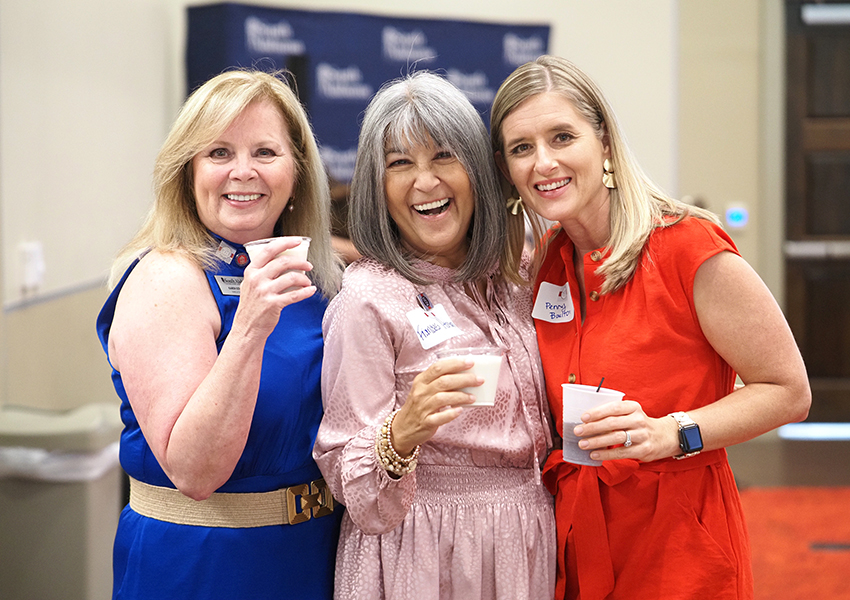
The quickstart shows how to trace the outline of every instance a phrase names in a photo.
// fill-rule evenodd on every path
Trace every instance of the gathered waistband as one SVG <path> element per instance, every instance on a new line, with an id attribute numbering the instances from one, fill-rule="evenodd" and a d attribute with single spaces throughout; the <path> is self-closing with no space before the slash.
<path id="1" fill-rule="evenodd" d="M 445 505 L 518 504 L 552 503 L 552 496 L 536 478 L 534 468 L 524 468 L 427 465 L 420 464 L 415 471 L 417 483 L 415 503 Z"/>

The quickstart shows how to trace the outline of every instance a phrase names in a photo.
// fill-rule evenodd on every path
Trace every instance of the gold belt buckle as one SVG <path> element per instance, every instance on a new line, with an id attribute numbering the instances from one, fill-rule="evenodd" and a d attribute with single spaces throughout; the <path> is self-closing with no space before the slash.
<path id="1" fill-rule="evenodd" d="M 296 524 L 308 521 L 313 517 L 317 518 L 332 514 L 335 505 L 333 497 L 324 479 L 319 479 L 311 482 L 286 488 L 285 495 L 289 524 Z M 297 497 L 301 498 L 300 509 Z"/>

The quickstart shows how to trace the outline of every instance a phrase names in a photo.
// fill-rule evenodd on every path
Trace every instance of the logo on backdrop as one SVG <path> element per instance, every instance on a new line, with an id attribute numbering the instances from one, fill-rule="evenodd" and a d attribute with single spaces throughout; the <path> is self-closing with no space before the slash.
<path id="1" fill-rule="evenodd" d="M 438 53 L 432 48 L 427 45 L 427 38 L 422 30 L 414 30 L 410 32 L 405 32 L 393 26 L 385 26 L 382 30 L 383 55 L 390 60 L 406 62 L 431 62 L 435 60 Z"/>
<path id="2" fill-rule="evenodd" d="M 316 86 L 319 94 L 322 98 L 364 101 L 369 99 L 373 93 L 373 87 L 363 81 L 363 73 L 358 67 L 353 65 L 346 68 L 337 68 L 327 63 L 320 63 L 316 69 Z"/>
<path id="3" fill-rule="evenodd" d="M 323 160 L 330 175 L 338 181 L 347 182 L 352 178 L 356 157 L 357 147 L 341 150 L 325 145 L 321 145 L 320 152 Z"/>
<path id="4" fill-rule="evenodd" d="M 534 60 L 539 56 L 546 53 L 546 42 L 539 36 L 532 36 L 527 38 L 523 38 L 513 33 L 506 33 L 503 37 L 502 43 L 503 47 L 503 57 L 506 64 L 514 66 L 518 66 Z"/>
<path id="5" fill-rule="evenodd" d="M 499 84 L 518 66 L 546 53 L 550 34 L 549 25 L 500 24 L 458 20 L 401 18 L 344 12 L 277 9 L 234 2 L 189 6 L 186 51 L 186 90 L 193 90 L 211 77 L 229 68 L 252 65 L 265 69 L 289 69 L 307 109 L 329 173 L 342 184 L 350 181 L 362 115 L 369 100 L 385 82 L 418 69 L 436 70 L 462 90 L 481 114 L 487 115 Z"/>
<path id="6" fill-rule="evenodd" d="M 453 84 L 466 94 L 470 101 L 474 103 L 487 104 L 491 104 L 494 99 L 496 91 L 488 86 L 488 79 L 485 73 L 480 70 L 470 74 L 465 73 L 457 69 L 451 68 L 447 70 L 447 79 Z"/>
<path id="7" fill-rule="evenodd" d="M 282 20 L 274 24 L 267 24 L 257 17 L 251 16 L 245 19 L 245 32 L 247 45 L 251 52 L 259 54 L 282 55 L 303 55 L 306 51 L 306 46 L 304 42 L 294 38 L 294 30 L 287 21 Z"/>

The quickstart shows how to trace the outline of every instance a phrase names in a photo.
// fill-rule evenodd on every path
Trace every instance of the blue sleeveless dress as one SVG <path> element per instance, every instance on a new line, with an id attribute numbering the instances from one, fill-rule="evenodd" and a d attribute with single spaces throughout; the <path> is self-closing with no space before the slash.
<path id="1" fill-rule="evenodd" d="M 142 516 L 126 506 L 121 514 L 115 540 L 113 560 L 113 598 L 147 600 L 173 598 L 247 600 L 294 598 L 307 600 L 332 598 L 335 556 L 342 508 L 338 504 L 333 514 L 298 524 L 235 529 L 179 525 Z M 285 307 L 265 347 L 258 400 L 246 446 L 229 480 L 217 491 L 238 493 L 269 491 L 316 480 L 322 476 L 311 454 L 322 413 L 320 378 L 323 347 L 321 321 L 328 302 L 318 292 L 311 298 Z M 161 468 L 145 440 L 125 392 L 120 373 L 113 369 L 112 380 L 121 401 L 121 414 L 124 425 L 120 443 L 120 458 L 123 469 L 134 479 L 157 486 L 174 487 Z M 220 350 L 231 328 L 239 300 L 238 287 L 248 258 L 243 246 L 222 240 L 236 252 L 231 261 L 206 274 L 221 315 L 221 332 L 216 344 Z M 97 319 L 97 332 L 105 351 L 117 299 L 137 260 L 131 265 L 105 303 Z"/>

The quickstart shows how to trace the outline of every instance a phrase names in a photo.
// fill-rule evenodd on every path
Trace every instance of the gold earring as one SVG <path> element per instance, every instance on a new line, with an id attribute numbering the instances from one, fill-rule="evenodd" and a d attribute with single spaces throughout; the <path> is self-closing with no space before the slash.
<path id="1" fill-rule="evenodd" d="M 602 181 L 605 186 L 610 189 L 617 189 L 616 181 L 612 164 L 610 160 L 606 158 L 603 163 L 603 172 Z"/>
<path id="2" fill-rule="evenodd" d="M 518 192 L 515 195 L 507 200 L 507 207 L 509 211 L 512 215 L 518 215 L 519 213 L 524 211 L 524 207 L 522 199 Z"/>

